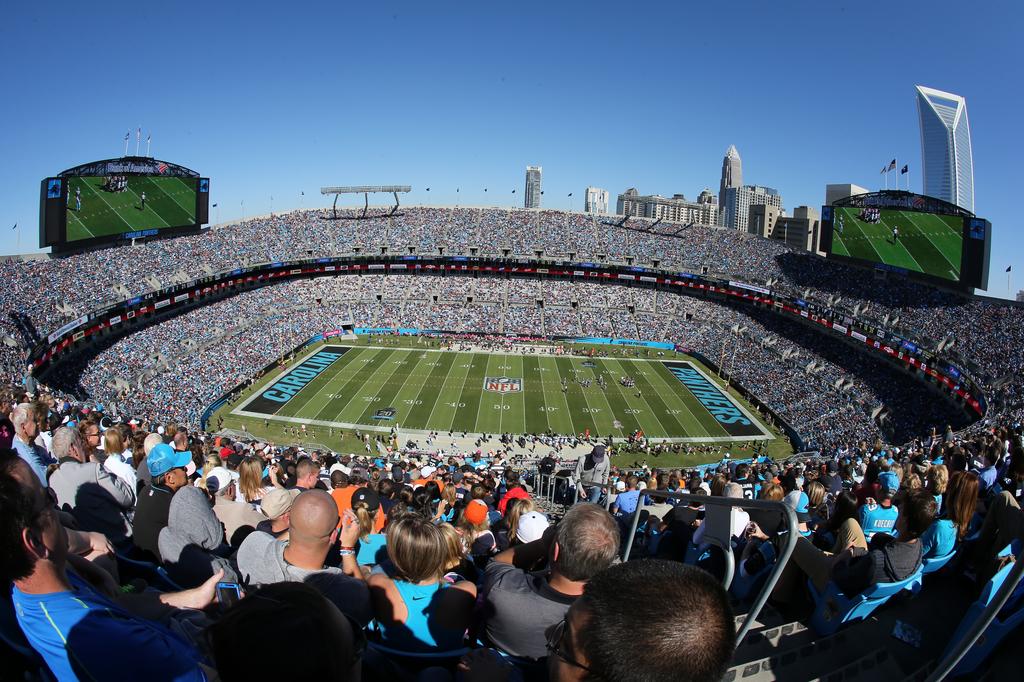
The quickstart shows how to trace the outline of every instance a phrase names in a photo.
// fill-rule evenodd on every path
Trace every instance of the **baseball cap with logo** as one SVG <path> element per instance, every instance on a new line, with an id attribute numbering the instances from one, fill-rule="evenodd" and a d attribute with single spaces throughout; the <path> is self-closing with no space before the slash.
<path id="1" fill-rule="evenodd" d="M 146 459 L 148 470 L 153 477 L 163 475 L 175 468 L 185 467 L 187 472 L 190 465 L 194 473 L 195 467 L 192 458 L 191 452 L 177 452 L 169 445 L 162 443 L 153 447 Z"/>
<path id="2" fill-rule="evenodd" d="M 351 501 L 353 508 L 358 504 L 365 504 L 370 512 L 376 511 L 380 506 L 380 499 L 376 492 L 367 487 L 361 487 L 353 493 Z"/>
<path id="3" fill-rule="evenodd" d="M 274 488 L 263 497 L 261 501 L 260 507 L 265 516 L 272 520 L 276 520 L 291 509 L 295 499 L 302 492 L 297 489 Z"/>

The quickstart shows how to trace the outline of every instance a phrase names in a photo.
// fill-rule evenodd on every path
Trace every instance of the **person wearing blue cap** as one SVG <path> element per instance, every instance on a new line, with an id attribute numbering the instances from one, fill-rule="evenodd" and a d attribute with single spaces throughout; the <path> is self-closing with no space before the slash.
<path id="1" fill-rule="evenodd" d="M 899 513 L 898 508 L 893 504 L 892 500 L 899 488 L 899 480 L 895 473 L 887 471 L 879 474 L 878 479 L 877 500 L 873 498 L 868 498 L 860 510 L 860 524 L 868 541 L 877 533 L 895 534 L 895 528 Z"/>
<path id="2" fill-rule="evenodd" d="M 153 447 L 145 461 L 152 477 L 151 482 L 143 488 L 139 495 L 133 522 L 133 541 L 136 547 L 148 554 L 150 559 L 160 561 L 158 541 L 160 531 L 167 526 L 171 501 L 174 493 L 188 483 L 188 469 L 194 465 L 189 451 L 182 452 L 176 451 L 168 444 L 160 443 Z"/>

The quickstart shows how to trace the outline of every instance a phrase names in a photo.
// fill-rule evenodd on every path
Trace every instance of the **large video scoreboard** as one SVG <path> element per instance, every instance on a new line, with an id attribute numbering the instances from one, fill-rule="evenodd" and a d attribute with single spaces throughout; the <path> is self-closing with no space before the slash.
<path id="1" fill-rule="evenodd" d="M 991 223 L 957 206 L 935 198 L 902 191 L 884 191 L 847 197 L 823 208 L 820 247 L 830 258 L 906 275 L 912 278 L 943 286 L 966 290 L 987 288 L 991 237 Z"/>
<path id="2" fill-rule="evenodd" d="M 70 251 L 110 242 L 169 234 L 183 234 L 199 231 L 209 220 L 209 179 L 183 166 L 146 157 L 124 157 L 81 165 L 41 181 L 40 248 L 51 246 L 54 252 Z"/>

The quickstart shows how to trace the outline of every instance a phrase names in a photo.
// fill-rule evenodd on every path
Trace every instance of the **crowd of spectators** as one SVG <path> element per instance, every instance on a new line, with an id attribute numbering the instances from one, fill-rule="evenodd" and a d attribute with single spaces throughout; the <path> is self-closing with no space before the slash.
<path id="1" fill-rule="evenodd" d="M 163 284 L 194 279 L 232 265 L 360 252 L 429 253 L 534 254 L 589 260 L 625 261 L 720 275 L 761 283 L 772 280 L 772 287 L 907 334 L 932 349 L 945 339 L 944 355 L 968 369 L 984 386 L 995 412 L 1024 417 L 1024 352 L 1024 310 L 1018 306 L 959 296 L 900 279 L 879 280 L 868 272 L 791 250 L 781 243 L 710 226 L 659 224 L 651 234 L 641 218 L 619 228 L 594 216 L 553 211 L 410 207 L 393 216 L 379 215 L 355 221 L 353 211 L 342 211 L 337 221 L 320 210 L 300 211 L 248 220 L 211 229 L 197 235 L 96 250 L 59 259 L 6 260 L 0 268 L 7 285 L 0 297 L 0 369 L 6 381 L 21 381 L 29 347 L 67 321 L 101 304 Z M 111 400 L 125 389 L 111 387 L 115 376 L 131 385 L 146 373 L 158 385 L 185 343 L 214 344 L 205 358 L 175 360 L 180 370 L 206 365 L 223 379 L 206 385 L 222 389 L 246 378 L 315 328 L 347 317 L 369 326 L 512 332 L 525 328 L 536 334 L 615 336 L 677 341 L 712 357 L 729 344 L 728 330 L 735 325 L 748 328 L 740 350 L 727 358 L 738 380 L 814 441 L 866 436 L 878 425 L 866 415 L 883 406 L 890 422 L 881 425 L 883 434 L 897 440 L 938 415 L 918 415 L 903 383 L 873 363 L 842 357 L 840 362 L 819 362 L 829 343 L 761 316 L 751 325 L 744 314 L 721 307 L 715 321 L 695 327 L 684 318 L 706 312 L 705 301 L 668 293 L 594 284 L 472 278 L 403 278 L 397 287 L 392 276 L 315 279 L 304 298 L 333 311 L 299 310 L 269 318 L 262 311 L 285 309 L 293 287 L 227 302 L 177 318 L 179 324 L 155 325 L 151 333 L 135 334 L 63 371 L 59 382 L 72 396 Z M 783 368 L 754 349 L 764 328 L 804 349 Z M 168 395 L 146 397 L 163 417 L 193 420 L 210 394 L 209 387 L 198 400 L 187 392 L 179 404 L 168 403 Z M 244 350 L 246 363 L 236 364 L 223 352 L 241 337 L 254 342 Z M 818 386 L 829 411 L 800 394 Z M 258 318 L 281 334 L 249 326 Z M 54 288 L 71 294 L 63 298 L 49 295 Z M 849 370 L 852 364 L 870 373 L 863 376 Z M 815 368 L 798 376 L 814 360 Z M 772 347 L 781 356 L 783 344 Z"/>
<path id="2" fill-rule="evenodd" d="M 47 381 L 71 398 L 105 404 L 156 420 L 173 420 L 196 427 L 205 407 L 314 335 L 349 322 L 356 327 L 415 328 L 457 333 L 478 332 L 531 335 L 635 338 L 671 342 L 716 364 L 791 426 L 809 447 L 825 447 L 851 440 L 902 442 L 932 422 L 962 427 L 965 420 L 959 410 L 938 399 L 919 405 L 915 380 L 864 354 L 848 352 L 816 332 L 786 323 L 772 314 L 664 292 L 596 284 L 554 281 L 536 289 L 532 302 L 508 304 L 521 281 L 462 277 L 392 275 L 388 276 L 344 276 L 287 282 L 244 292 L 150 325 L 63 364 Z"/>
<path id="3" fill-rule="evenodd" d="M 4 674 L 41 666 L 55 679 L 109 679 L 124 672 L 150 679 L 348 679 L 577 680 L 721 679 L 733 657 L 736 625 L 714 552 L 701 498 L 763 499 L 791 506 L 800 538 L 771 597 L 787 613 L 830 585 L 848 595 L 912 576 L 926 560 L 953 558 L 955 570 L 982 584 L 1001 567 L 999 552 L 1024 532 L 1024 444 L 1020 425 L 999 423 L 979 434 L 961 436 L 933 427 L 900 448 L 850 441 L 814 458 L 777 462 L 762 456 L 689 470 L 611 465 L 614 447 L 599 446 L 562 464 L 579 500 L 559 520 L 540 510 L 525 476 L 556 471 L 560 463 L 553 451 L 533 469 L 506 452 L 441 457 L 394 450 L 364 457 L 216 437 L 175 424 L 136 418 L 118 420 L 104 412 L 11 388 L 0 402 L 0 578 L 12 585 L 6 608 L 25 642 L 20 658 L 6 657 Z M 728 531 L 738 559 L 732 590 L 750 589 L 774 564 L 785 524 L 779 511 L 732 509 Z M 301 656 L 252 655 L 253 641 L 301 643 Z M 690 493 L 686 503 L 657 493 Z M 18 642 L 8 627 L 4 647 Z M 630 534 L 634 512 L 643 520 Z M 618 561 L 627 542 L 633 551 Z"/>

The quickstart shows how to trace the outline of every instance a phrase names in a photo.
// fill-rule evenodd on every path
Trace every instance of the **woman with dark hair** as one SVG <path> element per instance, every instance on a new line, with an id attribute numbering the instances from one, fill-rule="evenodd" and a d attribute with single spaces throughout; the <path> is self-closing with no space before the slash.
<path id="1" fill-rule="evenodd" d="M 878 485 L 877 481 L 880 471 L 880 467 L 877 460 L 872 460 L 868 464 L 862 481 L 853 489 L 859 505 L 866 504 L 867 498 L 878 499 Z"/>
<path id="2" fill-rule="evenodd" d="M 850 491 L 843 491 L 835 499 L 833 511 L 826 524 L 818 528 L 813 539 L 814 546 L 836 553 L 846 547 L 838 547 L 839 530 L 848 521 L 859 524 L 859 511 L 856 496 Z"/>
<path id="3" fill-rule="evenodd" d="M 476 597 L 476 586 L 466 581 L 451 584 L 442 579 L 451 561 L 447 540 L 439 527 L 420 515 L 404 515 L 388 524 L 387 539 L 388 553 L 394 568 L 394 578 L 382 573 L 374 573 L 368 580 L 375 617 L 380 627 L 382 643 L 391 648 L 409 652 L 431 653 L 455 650 L 462 646 L 464 634 L 471 621 Z"/>

